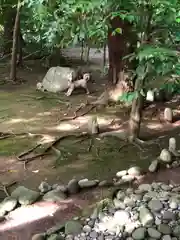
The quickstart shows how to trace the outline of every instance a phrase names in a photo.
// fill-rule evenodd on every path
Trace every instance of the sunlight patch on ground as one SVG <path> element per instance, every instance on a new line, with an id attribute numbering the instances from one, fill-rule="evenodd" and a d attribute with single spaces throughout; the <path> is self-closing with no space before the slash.
<path id="1" fill-rule="evenodd" d="M 66 131 L 71 131 L 79 129 L 79 126 L 75 126 L 77 125 L 70 123 L 72 124 L 68 123 L 61 123 L 63 124 L 59 124 L 58 126 L 51 127 L 47 127 L 46 129 L 51 131 L 51 130 Z"/>
<path id="2" fill-rule="evenodd" d="M 26 123 L 34 121 L 38 121 L 42 119 L 38 118 L 31 118 L 27 119 L 23 118 L 14 118 L 8 121 L 4 122 L 4 124 L 8 124 L 6 125 L 11 124 L 22 123 Z"/>
<path id="3" fill-rule="evenodd" d="M 41 112 L 43 113 L 38 113 L 37 116 L 51 116 L 52 113 L 50 112 Z"/>
<path id="4" fill-rule="evenodd" d="M 52 202 L 40 202 L 30 206 L 23 206 L 11 212 L 7 217 L 7 221 L 4 222 L 0 224 L 0 231 L 12 230 L 10 229 L 14 227 L 19 227 L 22 225 L 36 221 L 44 218 L 50 216 L 54 217 L 52 216 L 59 210 L 64 210 L 68 208 L 68 200 L 67 203 L 65 202 L 60 205 L 58 205 Z"/>
<path id="5" fill-rule="evenodd" d="M 43 144 L 53 142 L 55 139 L 55 137 L 50 135 L 43 135 L 42 139 L 38 141 L 39 144 Z"/>

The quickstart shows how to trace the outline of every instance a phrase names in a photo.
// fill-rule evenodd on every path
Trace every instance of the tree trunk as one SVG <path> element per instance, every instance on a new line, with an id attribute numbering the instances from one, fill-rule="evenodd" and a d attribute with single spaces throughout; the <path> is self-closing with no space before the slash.
<path id="1" fill-rule="evenodd" d="M 106 65 L 106 46 L 107 46 L 105 41 L 103 48 L 103 71 Z"/>
<path id="2" fill-rule="evenodd" d="M 21 5 L 20 0 L 18 0 L 16 16 L 15 21 L 13 33 L 13 45 L 12 50 L 11 65 L 10 76 L 10 80 L 15 81 L 16 79 L 16 67 L 17 55 L 18 45 L 18 41 L 20 26 L 19 27 L 20 23 L 20 11 Z"/>
<path id="3" fill-rule="evenodd" d="M 7 7 L 7 8 L 3 10 L 4 26 L 4 33 L 3 42 L 4 40 L 3 49 L 3 55 L 5 55 L 11 53 L 12 49 L 13 35 L 13 30 L 16 14 L 16 12 L 14 8 L 11 8 Z"/>
<path id="4" fill-rule="evenodd" d="M 141 79 L 136 79 L 135 86 L 135 91 L 137 92 L 137 96 L 134 99 L 132 103 L 131 112 L 129 122 L 129 139 L 130 141 L 134 141 L 135 139 L 139 138 L 140 128 L 141 121 L 142 117 L 142 111 L 144 102 L 144 98 L 142 94 L 140 92 L 141 84 Z"/>
<path id="5" fill-rule="evenodd" d="M 108 35 L 108 43 L 109 63 L 109 70 L 108 77 L 110 86 L 111 85 L 116 85 L 119 79 L 119 73 L 123 71 L 128 64 L 126 60 L 123 60 L 123 56 L 124 57 L 130 53 L 134 52 L 133 51 L 134 44 L 136 44 L 136 38 L 132 32 L 132 26 L 127 22 L 122 21 L 119 17 L 113 19 L 110 23 L 111 24 L 111 28 L 109 28 Z M 112 34 L 112 33 L 116 28 L 121 28 L 122 30 L 122 34 L 115 33 L 117 34 L 113 35 Z"/>

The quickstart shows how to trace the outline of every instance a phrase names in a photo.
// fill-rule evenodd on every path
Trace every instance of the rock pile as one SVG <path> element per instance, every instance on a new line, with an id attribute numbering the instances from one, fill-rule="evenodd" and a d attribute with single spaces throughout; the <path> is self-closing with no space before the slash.
<path id="1" fill-rule="evenodd" d="M 59 240 L 57 239 L 66 240 L 116 240 L 120 239 L 129 240 L 141 240 L 145 239 L 150 240 L 160 239 L 165 240 L 176 240 L 180 239 L 180 185 L 167 185 L 163 183 L 157 183 L 153 182 L 152 184 L 142 184 L 136 189 L 129 188 L 125 190 L 119 190 L 114 199 L 109 200 L 95 208 L 91 216 L 82 221 L 82 219 L 69 221 L 64 224 L 66 225 L 57 226 L 49 230 L 45 233 L 34 236 L 32 240 L 38 239 Z"/>

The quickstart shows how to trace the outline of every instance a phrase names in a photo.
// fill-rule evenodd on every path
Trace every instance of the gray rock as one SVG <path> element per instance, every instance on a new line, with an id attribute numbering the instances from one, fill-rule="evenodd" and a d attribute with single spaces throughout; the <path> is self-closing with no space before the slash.
<path id="1" fill-rule="evenodd" d="M 94 187 L 98 185 L 98 182 L 95 180 L 82 180 L 84 181 L 80 180 L 78 183 L 81 189 L 82 188 L 87 188 Z"/>
<path id="2" fill-rule="evenodd" d="M 127 173 L 130 175 L 135 176 L 133 177 L 137 176 L 140 176 L 141 174 L 141 168 L 137 166 L 136 166 L 129 168 L 129 169 Z"/>
<path id="3" fill-rule="evenodd" d="M 146 235 L 146 228 L 140 227 L 136 229 L 132 234 L 132 238 L 135 240 L 144 240 Z"/>
<path id="4" fill-rule="evenodd" d="M 169 191 L 173 188 L 170 186 L 165 184 L 161 184 L 161 189 L 165 191 Z"/>
<path id="5" fill-rule="evenodd" d="M 169 235 L 164 235 L 162 238 L 162 240 L 172 240 L 171 236 Z"/>
<path id="6" fill-rule="evenodd" d="M 83 231 L 86 233 L 90 233 L 92 229 L 89 225 L 85 225 L 83 228 Z"/>
<path id="7" fill-rule="evenodd" d="M 73 235 L 73 236 L 78 234 L 81 233 L 83 227 L 80 222 L 76 221 L 67 221 L 65 225 L 65 234 L 68 235 Z"/>
<path id="8" fill-rule="evenodd" d="M 0 203 L 0 210 L 1 212 L 6 211 L 4 212 L 9 212 L 15 209 L 18 203 L 17 199 L 11 197 L 7 197 L 3 200 L 4 201 Z"/>
<path id="9" fill-rule="evenodd" d="M 161 235 L 161 233 L 155 229 L 153 228 L 148 228 L 148 235 L 152 238 L 156 239 L 160 239 Z"/>
<path id="10" fill-rule="evenodd" d="M 38 188 L 39 189 L 41 193 L 45 193 L 51 190 L 52 189 L 50 185 L 46 182 L 43 181 L 43 183 L 42 181 Z"/>
<path id="11" fill-rule="evenodd" d="M 12 192 L 11 197 L 17 199 L 21 205 L 28 205 L 33 203 L 40 197 L 40 193 L 26 188 L 24 186 L 20 186 L 18 187 Z"/>
<path id="12" fill-rule="evenodd" d="M 145 207 L 141 207 L 139 211 L 140 222 L 141 222 L 143 226 L 148 226 L 146 227 L 151 226 L 154 224 L 154 218 L 151 212 Z"/>
<path id="13" fill-rule="evenodd" d="M 113 185 L 113 183 L 109 181 L 105 180 L 104 180 L 100 182 L 99 182 L 98 186 L 101 187 L 109 187 Z"/>
<path id="14" fill-rule="evenodd" d="M 105 237 L 103 233 L 102 233 L 98 236 L 97 240 L 104 240 L 105 238 Z"/>
<path id="15" fill-rule="evenodd" d="M 131 182 L 136 178 L 132 175 L 124 175 L 124 177 L 123 175 L 121 179 L 125 182 Z"/>
<path id="16" fill-rule="evenodd" d="M 167 235 L 171 234 L 171 227 L 170 229 L 169 225 L 165 224 L 160 224 L 158 227 L 158 231 L 162 233 L 163 235 Z"/>
<path id="17" fill-rule="evenodd" d="M 148 203 L 148 207 L 152 210 L 151 211 L 159 212 L 158 211 L 162 210 L 163 206 L 164 205 L 160 202 L 162 201 L 156 200 L 152 200 Z"/>
<path id="18" fill-rule="evenodd" d="M 68 191 L 67 186 L 63 185 L 55 184 L 52 186 L 52 189 L 56 190 L 60 190 L 62 192 L 66 193 Z"/>
<path id="19" fill-rule="evenodd" d="M 46 238 L 44 233 L 38 233 L 40 234 L 36 234 L 32 236 L 32 240 L 45 240 Z"/>
<path id="20" fill-rule="evenodd" d="M 169 211 L 164 211 L 164 213 L 162 215 L 163 220 L 167 220 L 170 221 L 175 219 L 175 214 L 173 212 Z"/>
<path id="21" fill-rule="evenodd" d="M 96 239 L 98 237 L 98 233 L 95 231 L 91 231 L 89 236 L 93 239 Z"/>
<path id="22" fill-rule="evenodd" d="M 79 192 L 80 191 L 80 187 L 77 180 L 75 179 L 73 179 L 69 181 L 67 188 L 68 188 L 68 192 L 71 194 L 75 194 Z"/>
<path id="23" fill-rule="evenodd" d="M 172 157 L 170 152 L 166 149 L 163 149 L 161 152 L 159 157 L 161 161 L 165 162 L 166 163 L 170 163 L 172 161 Z"/>
<path id="24" fill-rule="evenodd" d="M 127 174 L 127 170 L 123 170 L 121 171 L 120 171 L 116 173 L 116 177 L 121 178 L 121 177 L 126 175 Z"/>
<path id="25" fill-rule="evenodd" d="M 180 235 L 180 225 L 176 226 L 175 226 L 173 230 L 173 234 L 175 237 L 179 237 Z"/>
<path id="26" fill-rule="evenodd" d="M 152 190 L 152 186 L 149 184 L 140 184 L 138 188 L 141 192 L 147 192 Z"/>
<path id="27" fill-rule="evenodd" d="M 56 202 L 65 200 L 67 197 L 67 195 L 61 191 L 56 189 L 57 190 L 52 190 L 48 192 L 43 196 L 43 200 L 46 201 Z"/>
<path id="28" fill-rule="evenodd" d="M 91 219 L 97 219 L 99 214 L 99 212 L 98 208 L 95 208 L 93 211 L 92 215 L 91 213 Z"/>
<path id="29" fill-rule="evenodd" d="M 152 173 L 157 171 L 158 167 L 158 162 L 159 164 L 158 160 L 153 160 L 149 166 L 148 170 L 150 171 L 148 172 L 152 172 Z"/>
<path id="30" fill-rule="evenodd" d="M 136 203 L 134 200 L 129 197 L 125 197 L 124 201 L 124 205 L 125 203 L 127 206 L 134 207 Z"/>

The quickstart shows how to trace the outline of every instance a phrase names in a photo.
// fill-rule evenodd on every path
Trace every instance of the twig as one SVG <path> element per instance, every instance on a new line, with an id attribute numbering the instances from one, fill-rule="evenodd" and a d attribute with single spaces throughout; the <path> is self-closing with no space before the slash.
<path id="1" fill-rule="evenodd" d="M 85 115 L 91 111 L 92 109 L 96 108 L 96 105 L 93 105 L 89 108 L 91 109 L 89 109 L 83 113 L 82 113 L 78 115 L 77 116 L 77 112 L 83 107 L 81 105 L 81 108 L 75 111 L 73 116 L 69 117 L 65 117 L 59 120 L 62 121 L 75 120 L 76 118 L 81 117 Z"/>
<path id="2" fill-rule="evenodd" d="M 90 152 L 92 148 L 93 143 L 93 139 L 91 137 L 90 142 L 90 144 L 88 148 L 88 152 Z"/>
<path id="3" fill-rule="evenodd" d="M 40 146 L 41 146 L 41 144 L 37 144 L 37 145 L 28 150 L 23 152 L 16 157 L 21 158 L 26 155 L 27 155 L 36 149 Z"/>
<path id="4" fill-rule="evenodd" d="M 9 197 L 10 196 L 8 192 L 8 188 L 17 183 L 15 180 L 14 182 L 7 184 L 5 184 L 5 185 L 1 183 L 0 190 L 4 191 L 7 197 Z"/>
<path id="5" fill-rule="evenodd" d="M 33 55 L 34 54 L 35 54 L 42 51 L 38 50 L 34 52 L 29 54 L 28 55 L 23 57 L 23 61 L 24 60 Z"/>

